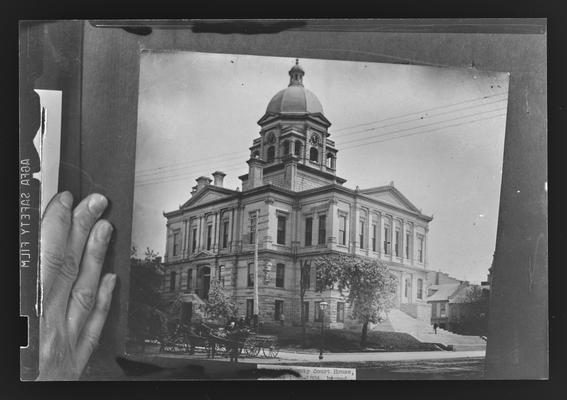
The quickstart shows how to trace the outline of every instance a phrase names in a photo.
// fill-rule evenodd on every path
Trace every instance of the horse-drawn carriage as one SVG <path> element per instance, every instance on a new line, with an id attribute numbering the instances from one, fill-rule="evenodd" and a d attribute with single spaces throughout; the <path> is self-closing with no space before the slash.
<path id="1" fill-rule="evenodd" d="M 253 330 L 246 328 L 239 328 L 235 330 L 229 331 L 223 328 L 214 328 L 202 323 L 197 326 L 189 326 L 178 322 L 171 332 L 163 337 L 160 341 L 160 352 L 186 353 L 193 354 L 201 352 L 206 354 L 207 358 L 215 358 L 215 356 L 228 357 L 257 357 L 276 358 L 279 352 L 279 346 L 276 336 L 268 335 L 258 335 Z"/>

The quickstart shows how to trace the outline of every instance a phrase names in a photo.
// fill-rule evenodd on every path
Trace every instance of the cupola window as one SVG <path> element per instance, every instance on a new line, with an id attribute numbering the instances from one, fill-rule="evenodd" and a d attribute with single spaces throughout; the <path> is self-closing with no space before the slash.
<path id="1" fill-rule="evenodd" d="M 274 146 L 270 146 L 267 151 L 267 162 L 270 163 L 274 161 L 275 157 L 275 148 Z"/>
<path id="2" fill-rule="evenodd" d="M 309 158 L 311 162 L 318 162 L 319 154 L 317 149 L 313 147 L 310 150 L 310 158 Z"/>
<path id="3" fill-rule="evenodd" d="M 302 144 L 299 140 L 295 142 L 295 156 L 301 157 L 302 151 Z"/>

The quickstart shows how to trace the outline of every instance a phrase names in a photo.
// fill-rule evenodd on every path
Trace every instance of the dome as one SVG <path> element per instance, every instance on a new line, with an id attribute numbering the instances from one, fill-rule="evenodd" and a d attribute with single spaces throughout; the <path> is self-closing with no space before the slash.
<path id="1" fill-rule="evenodd" d="M 310 91 L 304 88 L 303 83 L 303 77 L 306 73 L 299 64 L 299 60 L 297 58 L 295 64 L 289 71 L 290 82 L 288 87 L 278 92 L 270 101 L 267 108 L 266 113 L 277 114 L 308 114 L 319 113 L 323 114 L 323 109 L 321 104 L 317 97 Z"/>
<path id="2" fill-rule="evenodd" d="M 270 101 L 266 110 L 267 113 L 284 114 L 303 113 L 301 114 L 310 113 L 308 114 L 319 113 L 323 114 L 323 109 L 321 103 L 314 93 L 305 88 L 301 85 L 292 85 L 278 92 Z"/>

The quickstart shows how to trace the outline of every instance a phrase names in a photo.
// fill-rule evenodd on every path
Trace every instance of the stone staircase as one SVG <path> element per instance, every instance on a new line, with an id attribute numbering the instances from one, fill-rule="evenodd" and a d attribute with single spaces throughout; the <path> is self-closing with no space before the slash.
<path id="1" fill-rule="evenodd" d="M 438 328 L 436 335 L 431 325 L 426 322 L 418 320 L 397 309 L 390 310 L 387 319 L 381 323 L 374 326 L 373 330 L 390 332 L 394 331 L 407 333 L 411 335 L 421 342 L 432 343 L 437 343 L 446 347 L 451 345 L 454 351 L 481 350 L 485 350 L 486 346 L 485 340 L 478 336 L 460 335 Z"/>

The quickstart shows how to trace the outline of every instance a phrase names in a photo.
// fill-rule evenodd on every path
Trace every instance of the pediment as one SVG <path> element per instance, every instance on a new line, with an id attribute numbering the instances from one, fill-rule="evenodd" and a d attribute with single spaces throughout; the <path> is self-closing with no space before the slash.
<path id="1" fill-rule="evenodd" d="M 201 258 L 213 256 L 214 254 L 213 252 L 206 250 L 201 250 L 193 257 L 196 258 Z"/>
<path id="2" fill-rule="evenodd" d="M 180 207 L 183 209 L 196 207 L 205 204 L 224 198 L 226 198 L 233 194 L 231 190 L 225 189 L 221 191 L 221 188 L 211 187 L 206 187 L 199 192 L 194 195 L 184 204 Z"/>
<path id="3" fill-rule="evenodd" d="M 387 186 L 383 187 L 361 190 L 360 193 L 369 197 L 388 204 L 414 212 L 420 213 L 419 209 L 414 205 L 400 192 L 396 188 L 392 186 Z"/>

